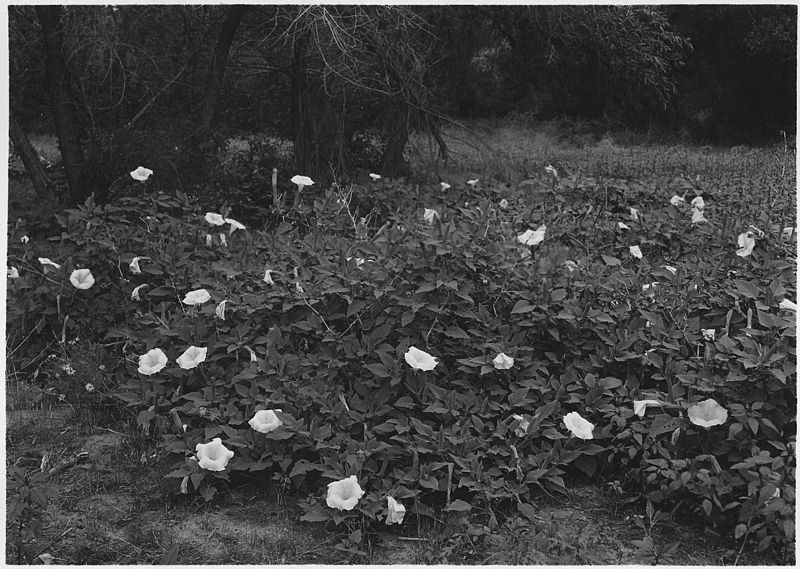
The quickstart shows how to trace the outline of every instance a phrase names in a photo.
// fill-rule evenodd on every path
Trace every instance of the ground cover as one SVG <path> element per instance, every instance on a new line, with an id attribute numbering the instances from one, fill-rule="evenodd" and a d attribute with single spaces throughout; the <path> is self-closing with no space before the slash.
<path id="1" fill-rule="evenodd" d="M 766 150 L 708 153 L 698 174 L 697 153 L 676 149 L 621 149 L 608 142 L 594 156 L 591 150 L 528 168 L 523 183 L 496 184 L 464 163 L 461 175 L 426 184 L 387 180 L 304 188 L 305 206 L 257 220 L 233 203 L 202 207 L 188 195 L 146 192 L 103 208 L 90 203 L 59 216 L 60 234 L 32 234 L 24 219 L 9 229 L 9 263 L 20 275 L 9 279 L 8 374 L 27 380 L 16 399 L 124 408 L 135 427 L 120 432 L 138 441 L 126 460 L 153 476 L 159 491 L 212 509 L 260 484 L 291 498 L 298 516 L 281 523 L 304 528 L 296 519 L 340 528 L 331 550 L 342 559 L 377 559 L 378 542 L 398 513 L 387 509 L 388 496 L 406 508 L 398 536 L 419 538 L 424 525 L 441 522 L 451 556 L 501 562 L 510 542 L 523 533 L 557 541 L 569 525 L 541 515 L 546 505 L 566 500 L 585 482 L 611 489 L 619 503 L 663 525 L 670 519 L 693 520 L 737 543 L 724 551 L 757 549 L 785 564 L 794 557 L 795 312 L 794 162 Z M 591 559 L 593 531 L 562 543 L 565 562 L 630 562 L 643 552 L 659 562 L 681 553 L 643 521 L 629 557 Z M 6 458 L 21 471 L 8 531 L 33 530 L 45 510 L 42 494 L 30 491 L 45 454 L 23 460 L 28 449 Z M 163 534 L 142 553 L 166 556 L 181 539 Z M 554 561 L 514 546 L 514 562 Z M 42 362 L 55 350 L 71 366 L 58 372 Z M 286 545 L 296 557 L 315 548 Z M 262 560 L 282 559 L 278 547 Z M 337 484 L 354 476 L 357 487 Z M 204 446 L 218 438 L 224 449 Z M 79 462 L 59 475 L 80 471 Z M 594 166 L 617 163 L 612 172 Z"/>

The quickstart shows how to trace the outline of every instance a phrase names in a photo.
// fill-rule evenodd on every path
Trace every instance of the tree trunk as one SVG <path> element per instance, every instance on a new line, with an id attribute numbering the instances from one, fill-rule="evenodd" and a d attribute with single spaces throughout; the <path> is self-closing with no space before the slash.
<path id="1" fill-rule="evenodd" d="M 59 146 L 69 189 L 70 202 L 74 204 L 84 201 L 91 191 L 89 185 L 84 183 L 83 169 L 85 164 L 80 137 L 80 122 L 72 101 L 70 85 L 71 79 L 64 52 L 64 38 L 61 20 L 64 10 L 62 5 L 36 5 L 35 10 L 42 29 L 45 51 L 46 79 L 50 95 Z"/>
<path id="2" fill-rule="evenodd" d="M 306 75 L 305 42 L 300 39 L 294 46 L 292 55 L 291 70 L 291 119 L 294 147 L 295 166 L 304 174 L 308 166 L 309 144 L 309 132 L 305 106 L 306 94 Z"/>
<path id="3" fill-rule="evenodd" d="M 54 197 L 53 183 L 48 178 L 40 162 L 38 154 L 31 144 L 27 136 L 17 122 L 12 113 L 9 118 L 9 134 L 14 147 L 21 159 L 37 195 L 43 198 Z"/>
<path id="4" fill-rule="evenodd" d="M 398 102 L 389 128 L 387 144 L 384 151 L 381 161 L 381 165 L 380 174 L 388 177 L 399 177 L 408 176 L 411 172 L 410 165 L 404 157 L 404 152 L 408 139 L 409 134 L 408 123 L 408 106 L 403 102 Z"/>
<path id="5" fill-rule="evenodd" d="M 210 129 L 216 116 L 222 91 L 223 80 L 232 43 L 237 29 L 245 12 L 249 7 L 241 5 L 235 5 L 230 7 L 221 28 L 216 44 L 209 75 L 208 86 L 205 95 L 201 123 L 201 129 L 205 131 Z"/>

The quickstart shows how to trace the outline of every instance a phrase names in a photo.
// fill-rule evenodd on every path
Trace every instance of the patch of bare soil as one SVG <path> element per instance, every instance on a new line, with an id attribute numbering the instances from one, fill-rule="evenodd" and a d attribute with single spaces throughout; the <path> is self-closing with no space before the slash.
<path id="1" fill-rule="evenodd" d="M 114 429 L 87 426 L 69 407 L 35 411 L 11 411 L 7 413 L 7 465 L 49 472 L 50 499 L 38 536 L 23 526 L 21 548 L 7 539 L 6 563 L 42 563 L 37 556 L 49 553 L 58 564 L 324 564 L 347 563 L 392 564 L 623 564 L 732 565 L 737 558 L 737 544 L 700 529 L 661 523 L 649 533 L 657 546 L 678 542 L 677 550 L 670 556 L 661 558 L 633 543 L 647 536 L 634 522 L 635 512 L 617 511 L 607 493 L 598 487 L 575 488 L 561 502 L 550 499 L 539 505 L 533 522 L 508 524 L 490 533 L 458 516 L 434 522 L 409 515 L 403 527 L 387 529 L 371 539 L 365 556 L 353 556 L 334 548 L 343 536 L 343 529 L 298 522 L 300 514 L 294 504 L 295 498 L 265 489 L 239 488 L 206 505 L 199 499 L 168 500 L 161 492 L 155 468 L 142 462 L 142 448 L 122 425 Z M 777 560 L 744 552 L 738 559 L 738 564 L 775 564 Z M 19 528 L 7 521 L 7 535 L 13 535 Z"/>

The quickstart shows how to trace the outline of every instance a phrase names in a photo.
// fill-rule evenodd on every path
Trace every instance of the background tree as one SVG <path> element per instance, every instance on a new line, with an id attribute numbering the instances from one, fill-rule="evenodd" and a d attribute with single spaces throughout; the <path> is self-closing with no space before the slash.
<path id="1" fill-rule="evenodd" d="M 41 30 L 45 52 L 46 76 L 56 131 L 69 189 L 70 200 L 74 203 L 81 201 L 90 193 L 90 187 L 86 182 L 85 159 L 81 143 L 81 126 L 78 115 L 74 107 L 75 102 L 72 93 L 72 75 L 66 61 L 66 48 L 62 24 L 63 8 L 57 5 L 40 5 L 35 7 Z"/>

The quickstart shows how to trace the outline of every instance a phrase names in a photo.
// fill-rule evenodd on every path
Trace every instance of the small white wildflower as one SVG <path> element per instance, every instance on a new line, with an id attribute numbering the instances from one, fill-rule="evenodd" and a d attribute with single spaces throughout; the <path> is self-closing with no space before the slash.
<path id="1" fill-rule="evenodd" d="M 225 224 L 225 221 L 222 215 L 218 213 L 208 212 L 205 215 L 205 219 L 209 224 L 217 226 L 221 226 Z"/>
<path id="2" fill-rule="evenodd" d="M 23 244 L 25 244 L 29 242 L 29 238 L 27 235 L 23 235 L 20 240 Z"/>
<path id="3" fill-rule="evenodd" d="M 381 175 L 374 173 L 370 173 L 369 175 L 372 180 L 372 181 L 376 181 L 380 179 L 381 179 Z"/>
<path id="4" fill-rule="evenodd" d="M 638 222 L 639 220 L 639 210 L 635 208 L 631 207 L 630 208 L 629 207 L 630 211 L 631 220 L 634 221 Z"/>
<path id="5" fill-rule="evenodd" d="M 715 329 L 701 329 L 701 332 L 704 339 L 705 340 L 710 342 L 715 340 Z"/>
<path id="6" fill-rule="evenodd" d="M 467 181 L 467 184 L 474 188 L 475 186 L 479 181 L 479 179 L 472 179 Z"/>
<path id="7" fill-rule="evenodd" d="M 549 174 L 553 176 L 554 178 L 558 178 L 558 173 L 556 169 L 551 165 L 547 165 L 544 170 Z"/>
<path id="8" fill-rule="evenodd" d="M 90 393 L 95 391 L 95 387 L 93 383 L 90 382 L 85 384 L 85 391 Z"/>
<path id="9" fill-rule="evenodd" d="M 435 220 L 440 217 L 438 212 L 436 210 L 432 209 L 425 208 L 424 210 L 423 219 L 429 224 L 433 224 Z"/>
<path id="10" fill-rule="evenodd" d="M 141 284 L 134 288 L 131 297 L 132 300 L 139 301 L 141 300 L 140 295 L 140 291 L 143 287 L 147 287 L 149 285 L 145 284 Z"/>
<path id="11" fill-rule="evenodd" d="M 505 198 L 500 201 L 499 206 L 502 209 L 507 209 L 509 206 L 507 199 L 506 200 Z"/>
<path id="12" fill-rule="evenodd" d="M 247 228 L 242 224 L 234 219 L 228 218 L 224 218 L 224 222 L 229 223 L 231 227 L 229 233 L 230 236 L 234 231 L 239 230 L 244 230 Z"/>
<path id="13" fill-rule="evenodd" d="M 130 172 L 130 176 L 135 180 L 140 181 L 145 181 L 153 174 L 153 170 L 140 166 L 135 169 L 135 170 Z"/>

